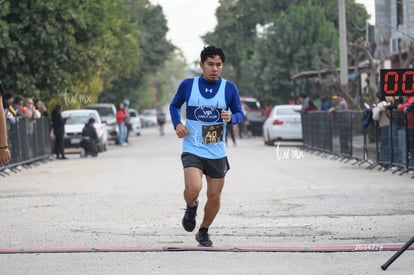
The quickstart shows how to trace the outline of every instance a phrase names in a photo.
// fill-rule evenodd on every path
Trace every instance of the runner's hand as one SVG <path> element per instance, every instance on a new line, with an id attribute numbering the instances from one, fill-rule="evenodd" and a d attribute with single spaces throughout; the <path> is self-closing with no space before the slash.
<path id="1" fill-rule="evenodd" d="M 223 121 L 227 123 L 230 123 L 231 121 L 231 113 L 228 111 L 223 109 L 221 112 L 221 116 Z"/>
<path id="2" fill-rule="evenodd" d="M 189 132 L 188 128 L 187 128 L 182 124 L 178 124 L 176 127 L 176 133 L 179 138 L 183 138 L 185 136 L 189 134 Z"/>

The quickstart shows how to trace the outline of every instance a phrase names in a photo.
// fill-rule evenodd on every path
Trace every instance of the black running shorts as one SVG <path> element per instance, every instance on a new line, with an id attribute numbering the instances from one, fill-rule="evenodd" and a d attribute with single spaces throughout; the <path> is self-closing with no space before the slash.
<path id="1" fill-rule="evenodd" d="M 184 168 L 190 167 L 194 167 L 198 168 L 203 171 L 204 174 L 212 178 L 224 178 L 226 173 L 230 168 L 227 157 L 222 158 L 218 159 L 209 159 L 200 157 L 190 153 L 184 152 L 181 156 L 182 163 Z"/>

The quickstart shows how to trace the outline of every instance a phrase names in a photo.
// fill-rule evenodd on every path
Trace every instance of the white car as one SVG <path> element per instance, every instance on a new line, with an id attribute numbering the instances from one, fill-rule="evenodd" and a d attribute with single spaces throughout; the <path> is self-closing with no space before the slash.
<path id="1" fill-rule="evenodd" d="M 119 128 L 116 119 L 116 108 L 114 104 L 110 103 L 98 103 L 94 104 L 91 104 L 84 107 L 84 109 L 89 109 L 98 111 L 99 114 L 103 124 L 104 122 L 107 126 L 108 134 L 108 139 L 111 140 L 115 141 L 117 144 L 119 133 Z"/>
<path id="2" fill-rule="evenodd" d="M 61 113 L 63 118 L 69 117 L 66 122 L 65 126 L 64 145 L 65 148 L 76 148 L 80 147 L 80 143 L 82 138 L 81 134 L 83 128 L 90 118 L 95 118 L 95 127 L 97 131 L 98 139 L 98 151 L 101 152 L 106 151 L 108 147 L 108 136 L 107 125 L 101 121 L 101 118 L 99 114 L 96 110 L 85 110 L 66 110 Z"/>
<path id="3" fill-rule="evenodd" d="M 302 135 L 301 110 L 301 105 L 275 105 L 270 114 L 266 120 L 263 125 L 263 133 L 264 143 L 267 145 L 273 145 L 275 141 L 280 140 L 302 140 L 303 136 Z"/>
<path id="4" fill-rule="evenodd" d="M 141 134 L 141 120 L 137 110 L 128 108 L 129 114 L 129 123 L 131 127 L 131 133 L 138 136 Z"/>

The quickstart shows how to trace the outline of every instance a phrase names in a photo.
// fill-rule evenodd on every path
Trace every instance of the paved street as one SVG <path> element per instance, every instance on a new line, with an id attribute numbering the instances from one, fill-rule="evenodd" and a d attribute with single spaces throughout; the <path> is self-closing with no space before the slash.
<path id="1" fill-rule="evenodd" d="M 366 169 L 367 165 L 355 165 L 305 152 L 299 147 L 283 143 L 274 147 L 264 146 L 261 137 L 238 141 L 238 147 L 229 146 L 230 170 L 223 193 L 221 210 L 210 231 L 215 251 L 199 251 L 193 233 L 184 232 L 180 223 L 184 210 L 182 169 L 180 159 L 181 142 L 167 124 L 167 133 L 164 137 L 159 136 L 156 128 L 144 129 L 140 137 L 131 137 L 129 146 L 122 147 L 111 145 L 108 151 L 95 158 L 80 159 L 79 154 L 68 155 L 69 160 L 53 160 L 0 179 L 0 274 L 381 274 L 412 274 L 414 266 L 414 251 L 407 251 L 384 272 L 379 267 L 395 253 L 395 247 L 401 246 L 414 235 L 414 180 L 407 174 L 400 176 L 387 172 Z M 203 206 L 205 200 L 205 188 L 199 200 Z M 203 215 L 199 208 L 198 223 Z"/>

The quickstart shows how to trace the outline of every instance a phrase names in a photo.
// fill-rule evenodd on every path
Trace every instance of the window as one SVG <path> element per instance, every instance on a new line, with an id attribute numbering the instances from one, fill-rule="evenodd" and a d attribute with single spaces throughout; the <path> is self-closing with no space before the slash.
<path id="1" fill-rule="evenodd" d="M 278 108 L 277 111 L 277 115 L 300 115 L 300 112 L 295 111 L 294 107 L 292 106 L 293 107 L 288 106 L 290 107 L 286 107 Z"/>
<path id="2" fill-rule="evenodd" d="M 403 24 L 404 23 L 403 8 L 403 0 L 397 0 L 397 27 Z"/>

